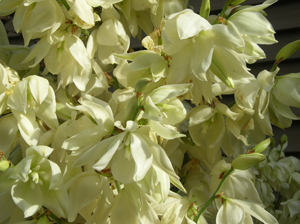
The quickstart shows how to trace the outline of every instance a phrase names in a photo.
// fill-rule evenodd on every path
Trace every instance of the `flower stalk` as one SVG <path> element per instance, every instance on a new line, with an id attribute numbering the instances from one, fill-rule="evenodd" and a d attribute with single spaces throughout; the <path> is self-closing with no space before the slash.
<path id="1" fill-rule="evenodd" d="M 198 220 L 202 214 L 209 206 L 218 196 L 219 192 L 226 180 L 229 176 L 229 175 L 236 169 L 232 168 L 231 169 L 227 171 L 225 175 L 223 177 L 215 192 L 214 193 L 204 206 L 200 209 L 196 216 L 195 215 L 194 222 L 197 223 L 198 221 Z"/>

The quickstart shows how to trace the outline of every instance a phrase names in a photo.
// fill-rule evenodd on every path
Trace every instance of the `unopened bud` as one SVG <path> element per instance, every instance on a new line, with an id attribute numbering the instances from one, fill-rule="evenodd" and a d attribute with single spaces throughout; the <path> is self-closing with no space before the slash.
<path id="1" fill-rule="evenodd" d="M 275 60 L 279 63 L 281 61 L 285 60 L 295 53 L 300 47 L 300 40 L 296 40 L 296 41 L 290 43 L 284 46 L 278 53 L 275 58 Z"/>
<path id="2" fill-rule="evenodd" d="M 207 19 L 210 13 L 210 0 L 203 0 L 201 6 L 200 11 L 199 15 L 200 13 L 200 16 L 206 19 Z"/>
<path id="3" fill-rule="evenodd" d="M 288 143 L 288 139 L 286 134 L 282 135 L 282 136 L 280 140 L 280 142 L 281 146 L 285 148 L 286 147 Z"/>
<path id="4" fill-rule="evenodd" d="M 251 152 L 260 153 L 261 153 L 267 149 L 271 142 L 271 138 L 269 138 L 265 140 L 256 145 L 251 151 Z"/>
<path id="5" fill-rule="evenodd" d="M 10 167 L 10 165 L 9 161 L 5 160 L 1 160 L 0 163 L 0 171 L 4 172 L 5 171 Z"/>
<path id="6" fill-rule="evenodd" d="M 231 164 L 234 169 L 245 170 L 246 170 L 255 165 L 259 163 L 265 159 L 265 157 L 263 154 L 257 153 L 251 153 L 249 154 L 245 154 L 237 156 L 232 162 Z"/>

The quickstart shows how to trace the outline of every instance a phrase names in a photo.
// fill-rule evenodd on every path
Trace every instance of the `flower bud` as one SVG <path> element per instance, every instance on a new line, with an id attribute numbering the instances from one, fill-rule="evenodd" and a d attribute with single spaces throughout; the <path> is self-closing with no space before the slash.
<path id="1" fill-rule="evenodd" d="M 281 61 L 282 61 L 288 58 L 296 52 L 300 47 L 300 39 L 298 40 L 297 40 L 286 45 L 279 51 L 275 58 L 276 61 L 280 60 Z"/>
<path id="2" fill-rule="evenodd" d="M 245 154 L 237 156 L 232 162 L 231 164 L 234 169 L 245 170 L 246 170 L 255 165 L 259 163 L 265 159 L 265 157 L 263 154 L 257 153 L 251 153 L 249 154 Z"/>
<path id="3" fill-rule="evenodd" d="M 10 165 L 9 161 L 5 160 L 1 160 L 0 163 L 0 171 L 4 172 L 5 171 L 10 167 Z"/>
<path id="4" fill-rule="evenodd" d="M 268 146 L 269 146 L 271 142 L 271 138 L 269 138 L 265 140 L 256 145 L 251 151 L 251 152 L 260 153 L 261 153 L 266 150 Z"/>
<path id="5" fill-rule="evenodd" d="M 286 148 L 288 143 L 288 138 L 286 134 L 282 135 L 282 136 L 280 140 L 280 145 L 284 148 Z"/>
<path id="6" fill-rule="evenodd" d="M 199 15 L 200 13 L 200 16 L 206 19 L 207 19 L 210 13 L 210 0 L 203 0 L 201 6 L 200 11 Z"/>

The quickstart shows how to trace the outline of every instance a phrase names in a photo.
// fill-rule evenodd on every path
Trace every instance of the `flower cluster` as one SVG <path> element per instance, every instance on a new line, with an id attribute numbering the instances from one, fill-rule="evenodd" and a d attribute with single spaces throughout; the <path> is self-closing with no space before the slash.
<path id="1" fill-rule="evenodd" d="M 289 128 L 293 120 L 300 119 L 294 112 L 292 108 L 300 108 L 300 72 L 278 76 L 280 62 L 290 56 L 300 46 L 299 40 L 286 47 L 278 54 L 273 68 L 253 75 L 247 65 L 266 57 L 259 44 L 275 44 L 274 30 L 262 11 L 277 1 L 272 0 L 253 6 L 239 5 L 245 0 L 228 0 L 219 15 L 210 15 L 210 0 L 203 0 L 199 15 L 187 7 L 188 0 L 1 0 L 0 5 L 0 16 L 13 15 L 13 24 L 16 31 L 23 34 L 24 46 L 10 45 L 2 22 L 0 22 L 0 210 L 0 223 L 48 224 L 53 223 L 126 223 L 164 224 L 175 223 L 204 224 L 208 223 L 229 224 L 255 223 L 259 220 L 264 223 L 295 223 L 300 220 L 300 173 L 299 160 L 293 157 L 284 157 L 283 150 L 287 145 L 287 139 L 283 139 L 277 148 L 267 136 L 273 136 L 272 125 L 282 128 Z M 142 38 L 143 50 L 135 51 L 130 47 L 130 38 Z M 235 101 L 227 106 L 221 98 L 225 95 L 232 95 Z"/>

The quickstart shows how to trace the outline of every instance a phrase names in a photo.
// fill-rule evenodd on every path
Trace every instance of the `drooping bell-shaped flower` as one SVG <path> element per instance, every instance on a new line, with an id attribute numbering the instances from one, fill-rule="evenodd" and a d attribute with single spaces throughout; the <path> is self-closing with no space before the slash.
<path id="1" fill-rule="evenodd" d="M 232 111 L 225 105 L 221 103 L 217 103 L 215 108 L 205 105 L 201 105 L 195 108 L 190 112 L 189 131 L 194 143 L 200 146 L 204 146 L 209 148 L 213 148 L 215 146 L 219 146 L 222 138 L 225 132 L 225 126 L 224 115 L 234 121 L 238 116 L 238 114 Z"/>
<path id="2" fill-rule="evenodd" d="M 192 84 L 178 84 L 176 85 L 167 85 L 159 87 L 155 89 L 146 97 L 144 105 L 144 110 L 143 117 L 147 119 L 152 130 L 153 130 L 159 135 L 167 139 L 171 139 L 184 136 L 177 131 L 173 129 L 168 128 L 167 125 L 172 125 L 176 124 L 180 122 L 184 119 L 186 115 L 186 111 L 183 105 L 180 100 L 176 97 L 183 95 L 192 87 Z"/>
<path id="3" fill-rule="evenodd" d="M 24 40 L 24 44 L 26 47 L 31 39 L 40 38 L 44 36 L 49 36 L 52 34 L 62 25 L 64 18 L 63 12 L 59 5 L 57 1 L 53 0 L 29 0 L 24 2 L 20 4 L 15 13 L 13 21 L 14 27 L 17 32 L 19 32 L 22 30 Z M 50 13 L 40 13 L 46 11 L 52 12 Z"/>
<path id="4" fill-rule="evenodd" d="M 84 29 L 88 29 L 92 28 L 95 24 L 96 21 L 100 21 L 100 19 L 99 15 L 93 12 L 93 7 L 101 6 L 99 4 L 99 2 L 97 5 L 97 1 L 75 0 L 67 0 L 67 2 L 70 7 L 69 11 L 68 9 L 68 13 L 72 18 L 73 16 L 73 23 L 80 27 Z"/>
<path id="5" fill-rule="evenodd" d="M 264 223 L 268 224 L 269 223 L 274 223 L 274 224 L 278 223 L 274 216 L 273 216 L 262 207 L 262 206 L 255 203 L 245 201 L 236 199 L 229 198 L 225 200 L 225 201 L 219 210 L 216 219 L 216 223 L 219 224 L 227 224 L 234 223 L 238 224 L 247 223 L 253 223 L 252 220 L 251 216 L 252 216 Z"/>
<path id="6" fill-rule="evenodd" d="M 293 120 L 299 120 L 300 118 L 294 114 L 290 107 L 300 108 L 300 90 L 299 86 L 300 82 L 300 73 L 293 73 L 285 75 L 281 76 L 276 79 L 276 83 L 273 88 L 271 94 L 269 108 L 270 112 L 270 116 L 272 123 L 281 128 L 286 128 L 290 126 Z"/>
<path id="7" fill-rule="evenodd" d="M 13 93 L 9 97 L 7 103 L 13 114 L 17 120 L 18 126 L 21 134 L 24 139 L 28 145 L 32 146 L 38 143 L 39 139 L 43 132 L 36 120 L 36 117 L 43 122 L 46 129 L 56 129 L 58 126 L 58 122 L 56 114 L 56 107 L 54 91 L 50 85 L 47 79 L 34 75 L 25 78 L 14 87 Z"/>
<path id="8" fill-rule="evenodd" d="M 59 87 L 61 86 L 64 88 L 71 83 L 74 83 L 79 90 L 84 91 L 92 73 L 92 66 L 90 58 L 88 55 L 87 49 L 79 37 L 70 33 L 66 31 L 57 31 L 50 36 L 50 40 L 45 37 L 41 38 L 37 44 L 33 48 L 23 62 L 27 62 L 35 58 L 34 64 L 30 66 L 32 67 L 36 66 L 43 59 L 48 71 L 53 74 L 57 74 L 59 79 L 58 83 Z"/>
<path id="9" fill-rule="evenodd" d="M 16 180 L 11 189 L 11 195 L 14 201 L 17 205 L 24 213 L 25 218 L 33 216 L 43 205 L 60 217 L 67 218 L 68 208 L 68 195 L 66 190 L 62 186 L 62 175 L 59 166 L 48 158 L 54 149 L 44 146 L 35 146 L 27 149 L 26 151 L 26 155 L 13 169 L 9 177 L 10 178 Z"/>

